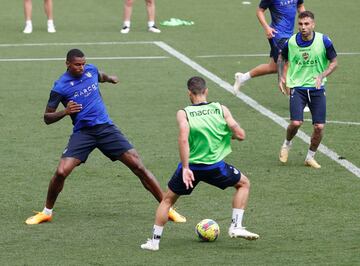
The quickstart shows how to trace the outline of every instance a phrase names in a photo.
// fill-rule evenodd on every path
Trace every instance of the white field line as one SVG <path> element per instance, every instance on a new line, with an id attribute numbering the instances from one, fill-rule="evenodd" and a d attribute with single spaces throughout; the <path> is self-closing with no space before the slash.
<path id="1" fill-rule="evenodd" d="M 201 55 L 195 57 L 199 58 L 218 58 L 235 57 L 269 57 L 269 53 L 261 53 L 257 54 L 230 54 L 224 55 L 226 54 L 220 55 Z M 360 52 L 340 52 L 336 54 L 339 55 L 351 55 L 349 56 L 356 55 L 360 55 Z"/>
<path id="2" fill-rule="evenodd" d="M 72 46 L 79 45 L 83 46 L 98 45 L 132 45 L 137 44 L 141 45 L 146 44 L 152 44 L 155 42 L 149 41 L 131 41 L 127 42 L 88 42 L 82 43 L 78 42 L 70 43 L 34 43 L 14 44 L 0 44 L 0 47 L 23 47 L 42 46 Z"/>
<path id="3" fill-rule="evenodd" d="M 200 65 L 189 58 L 163 42 L 159 41 L 154 43 L 162 49 L 166 51 L 185 64 L 189 66 L 195 70 L 199 73 L 205 76 L 232 94 L 232 86 L 228 83 L 221 79 L 217 76 L 207 70 Z M 248 96 L 241 92 L 236 96 L 240 99 L 245 103 L 273 121 L 285 129 L 287 128 L 288 124 L 286 120 L 274 113 L 264 107 L 254 100 Z M 356 166 L 347 160 L 343 159 L 339 159 L 339 155 L 321 143 L 318 150 L 325 155 L 345 168 L 356 176 L 360 178 L 360 169 Z M 298 137 L 308 144 L 310 143 L 310 137 L 303 132 L 304 131 L 299 130 L 296 137 Z"/>
<path id="4" fill-rule="evenodd" d="M 337 121 L 327 120 L 326 123 L 329 124 L 337 124 L 352 125 L 360 125 L 360 122 L 343 121 Z M 304 121 L 311 122 L 312 122 L 312 119 L 304 119 Z M 287 117 L 283 117 L 283 119 L 288 120 L 289 120 L 291 119 Z"/>
<path id="5" fill-rule="evenodd" d="M 166 56 L 145 56 L 141 57 L 137 56 L 135 57 L 86 57 L 86 59 L 91 60 L 136 60 L 163 59 L 167 59 L 170 57 Z M 63 58 L 0 58 L 0 62 L 24 62 L 43 61 L 64 61 L 67 59 Z"/>

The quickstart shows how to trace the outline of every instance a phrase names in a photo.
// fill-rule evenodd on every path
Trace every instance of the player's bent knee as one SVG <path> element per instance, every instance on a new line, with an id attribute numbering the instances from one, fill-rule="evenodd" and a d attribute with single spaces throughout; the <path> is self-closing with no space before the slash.
<path id="1" fill-rule="evenodd" d="M 324 128 L 324 124 L 314 124 L 314 129 L 317 131 L 322 131 Z"/>

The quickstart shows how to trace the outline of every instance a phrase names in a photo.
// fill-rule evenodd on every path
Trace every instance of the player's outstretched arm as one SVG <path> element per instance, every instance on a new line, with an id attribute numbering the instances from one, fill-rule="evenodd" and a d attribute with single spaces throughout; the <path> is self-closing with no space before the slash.
<path id="1" fill-rule="evenodd" d="M 98 81 L 102 83 L 107 82 L 115 84 L 117 84 L 119 81 L 118 77 L 114 75 L 107 75 L 106 73 L 99 71 L 99 77 Z"/>
<path id="2" fill-rule="evenodd" d="M 231 130 L 233 134 L 232 138 L 241 141 L 245 139 L 245 133 L 244 129 L 241 128 L 239 124 L 233 117 L 230 111 L 227 107 L 222 105 L 222 107 L 224 115 L 225 120 L 228 126 Z"/>
<path id="3" fill-rule="evenodd" d="M 190 130 L 185 111 L 180 109 L 177 113 L 177 119 L 179 130 L 178 142 L 180 157 L 182 163 L 183 171 L 183 181 L 186 186 L 187 190 L 190 186 L 192 189 L 193 185 L 192 183 L 195 179 L 193 173 L 189 167 L 189 161 L 190 149 L 188 139 Z"/>

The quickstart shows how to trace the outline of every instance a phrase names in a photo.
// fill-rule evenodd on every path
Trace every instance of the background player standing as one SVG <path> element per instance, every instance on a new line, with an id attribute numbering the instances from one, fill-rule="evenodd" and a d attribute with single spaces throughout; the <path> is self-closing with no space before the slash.
<path id="1" fill-rule="evenodd" d="M 305 165 L 317 168 L 321 167 L 314 158 L 316 152 L 323 136 L 323 132 L 326 120 L 326 104 L 325 85 L 327 78 L 337 67 L 337 55 L 331 40 L 325 35 L 314 31 L 315 26 L 314 15 L 311 11 L 304 11 L 298 15 L 298 24 L 299 32 L 291 37 L 284 46 L 282 53 L 283 58 L 286 60 L 283 75 L 279 84 L 280 89 L 284 91 L 290 88 L 290 117 L 291 121 L 287 128 L 286 138 L 280 150 L 279 159 L 281 162 L 286 163 L 288 159 L 288 154 L 292 144 L 292 140 L 297 133 L 303 122 L 303 110 L 306 103 L 309 107 L 312 115 L 313 131 L 311 138 L 311 142 L 305 160 Z"/>

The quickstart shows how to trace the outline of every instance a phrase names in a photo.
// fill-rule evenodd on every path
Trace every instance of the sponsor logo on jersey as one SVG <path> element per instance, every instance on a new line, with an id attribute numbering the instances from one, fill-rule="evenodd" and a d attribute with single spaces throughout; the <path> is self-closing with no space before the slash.
<path id="1" fill-rule="evenodd" d="M 220 110 L 216 108 L 211 108 L 213 109 L 207 109 L 196 111 L 190 111 L 189 113 L 191 117 L 194 117 L 206 115 L 212 115 L 214 114 L 219 115 L 221 114 Z"/>

